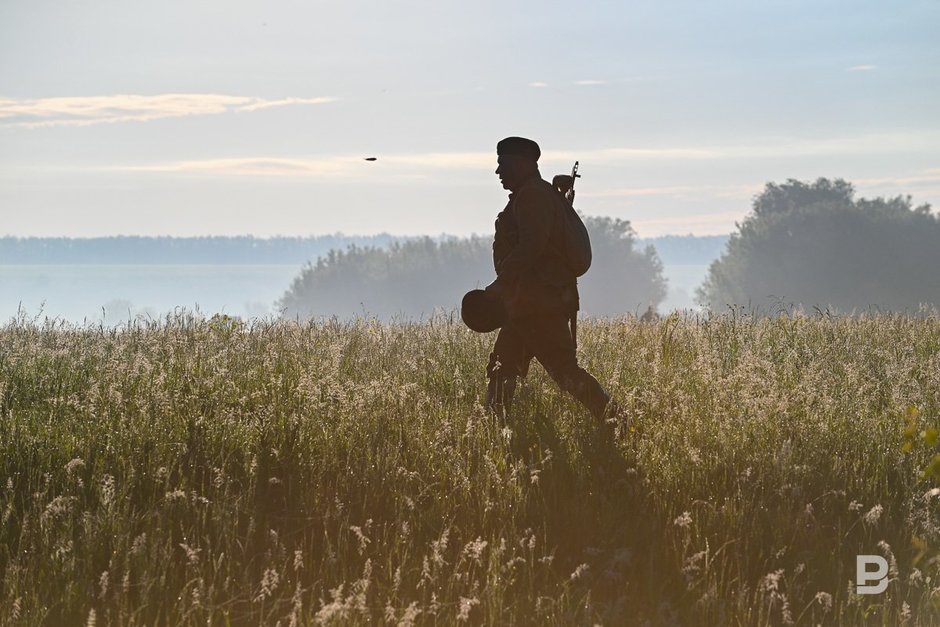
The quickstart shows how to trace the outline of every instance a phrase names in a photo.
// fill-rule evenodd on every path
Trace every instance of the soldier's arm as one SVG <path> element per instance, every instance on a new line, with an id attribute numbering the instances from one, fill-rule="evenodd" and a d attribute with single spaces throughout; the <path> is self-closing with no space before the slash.
<path id="1" fill-rule="evenodd" d="M 548 244 L 552 225 L 551 200 L 543 190 L 535 187 L 520 190 L 513 210 L 518 230 L 518 243 L 501 263 L 496 283 L 504 285 L 515 282 L 525 271 L 535 265 Z"/>

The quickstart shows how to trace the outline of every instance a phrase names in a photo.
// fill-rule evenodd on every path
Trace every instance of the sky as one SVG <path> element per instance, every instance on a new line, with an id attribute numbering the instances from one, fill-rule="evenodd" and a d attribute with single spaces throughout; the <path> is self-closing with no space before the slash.
<path id="1" fill-rule="evenodd" d="M 861 197 L 906 195 L 940 209 L 940 2 L 721 1 L 585 2 L 375 0 L 371 2 L 164 0 L 160 2 L 5 0 L 0 5 L 0 236 L 198 235 L 425 234 L 489 234 L 507 198 L 495 175 L 495 143 L 509 134 L 530 137 L 542 145 L 541 172 L 547 180 L 581 162 L 576 205 L 583 213 L 629 219 L 640 236 L 730 233 L 766 183 L 840 177 L 853 182 Z"/>

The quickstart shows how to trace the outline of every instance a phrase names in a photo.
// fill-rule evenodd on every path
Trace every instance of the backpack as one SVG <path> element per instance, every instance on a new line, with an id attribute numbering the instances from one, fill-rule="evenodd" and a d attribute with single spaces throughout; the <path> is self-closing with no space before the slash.
<path id="1" fill-rule="evenodd" d="M 563 256 L 569 268 L 576 277 L 584 275 L 591 266 L 592 254 L 590 239 L 586 226 L 578 213 L 563 195 L 556 191 L 559 202 L 562 206 Z"/>

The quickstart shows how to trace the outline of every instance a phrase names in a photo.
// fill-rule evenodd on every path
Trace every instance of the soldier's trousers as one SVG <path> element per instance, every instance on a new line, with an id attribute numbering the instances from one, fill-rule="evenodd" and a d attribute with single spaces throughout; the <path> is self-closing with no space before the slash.
<path id="1" fill-rule="evenodd" d="M 501 328 L 487 367 L 489 382 L 487 396 L 487 406 L 498 414 L 504 411 L 508 413 L 518 377 L 526 375 L 532 358 L 536 358 L 560 387 L 571 394 L 587 408 L 595 418 L 602 419 L 611 397 L 593 376 L 578 365 L 575 342 L 569 327 L 569 316 L 562 313 L 515 318 Z"/>

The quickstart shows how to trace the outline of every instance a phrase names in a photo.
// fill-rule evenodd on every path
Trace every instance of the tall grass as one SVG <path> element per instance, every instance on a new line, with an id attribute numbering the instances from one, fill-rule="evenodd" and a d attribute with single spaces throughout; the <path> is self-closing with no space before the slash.
<path id="1" fill-rule="evenodd" d="M 940 418 L 940 318 L 892 315 L 860 318 L 719 316 L 642 324 L 631 319 L 580 324 L 581 361 L 621 399 L 632 423 L 610 435 L 535 367 L 519 393 L 514 414 L 506 424 L 491 419 L 480 405 L 491 337 L 472 334 L 450 316 L 412 324 L 206 320 L 184 314 L 153 322 L 134 322 L 114 330 L 16 319 L 0 329 L 0 624 L 18 624 L 491 624 L 928 624 L 940 621 L 940 491 L 920 472 L 934 453 L 925 444 L 903 452 L 905 429 L 925 429 Z M 861 597 L 854 592 L 857 554 L 883 555 L 891 562 L 890 584 L 883 595 Z"/>

